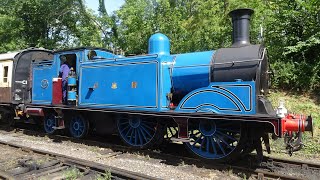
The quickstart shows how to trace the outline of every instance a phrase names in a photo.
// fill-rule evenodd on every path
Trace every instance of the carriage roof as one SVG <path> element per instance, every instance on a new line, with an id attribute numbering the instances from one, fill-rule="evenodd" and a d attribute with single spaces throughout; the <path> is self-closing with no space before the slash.
<path id="1" fill-rule="evenodd" d="M 59 50 L 55 50 L 54 53 L 57 53 L 69 51 L 75 51 L 90 50 L 100 50 L 105 51 L 110 53 L 114 53 L 112 51 L 104 48 L 94 47 L 79 47 L 75 48 L 65 49 Z"/>
<path id="2" fill-rule="evenodd" d="M 19 52 L 10 52 L 6 53 L 0 54 L 0 61 L 5 60 L 13 60 L 14 58 Z"/>

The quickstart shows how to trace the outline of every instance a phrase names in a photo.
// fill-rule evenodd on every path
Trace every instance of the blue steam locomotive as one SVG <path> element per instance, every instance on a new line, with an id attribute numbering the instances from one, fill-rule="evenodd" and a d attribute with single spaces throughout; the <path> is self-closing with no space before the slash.
<path id="1" fill-rule="evenodd" d="M 149 40 L 148 54 L 144 55 L 127 57 L 116 55 L 107 50 L 98 48 L 81 48 L 59 51 L 54 51 L 39 49 L 29 49 L 19 53 L 13 60 L 13 78 L 9 101 L 1 100 L 0 107 L 3 119 L 23 120 L 43 124 L 44 130 L 50 134 L 62 129 L 67 129 L 73 137 L 84 138 L 90 130 L 99 133 L 118 133 L 121 138 L 127 145 L 138 148 L 149 148 L 166 140 L 183 142 L 191 152 L 203 158 L 218 160 L 227 160 L 255 150 L 262 156 L 262 140 L 270 152 L 269 133 L 286 138 L 286 142 L 289 153 L 301 149 L 301 134 L 305 131 L 312 131 L 312 118 L 299 115 L 286 114 L 281 111 L 285 108 L 281 106 L 277 114 L 265 96 L 268 92 L 269 80 L 269 66 L 266 48 L 262 45 L 250 45 L 249 29 L 250 17 L 254 11 L 250 9 L 238 9 L 231 12 L 233 27 L 233 45 L 229 48 L 222 48 L 217 50 L 179 54 L 170 54 L 170 40 L 164 34 L 158 33 L 151 36 Z M 66 60 L 70 69 L 65 89 L 67 96 L 63 98 L 63 86 L 59 74 L 60 66 Z"/>

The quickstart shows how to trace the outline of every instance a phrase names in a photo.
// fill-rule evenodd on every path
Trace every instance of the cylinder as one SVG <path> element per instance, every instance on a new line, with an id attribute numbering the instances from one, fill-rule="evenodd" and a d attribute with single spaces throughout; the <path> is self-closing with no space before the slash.
<path id="1" fill-rule="evenodd" d="M 250 21 L 251 15 L 255 12 L 251 9 L 244 8 L 242 9 L 236 9 L 230 12 L 229 15 L 230 15 L 232 19 L 233 28 L 232 39 L 232 43 L 233 41 L 232 47 L 237 47 L 241 46 L 250 45 Z"/>
<path id="2" fill-rule="evenodd" d="M 153 35 L 149 38 L 148 49 L 148 53 L 151 54 L 166 55 L 170 55 L 170 42 L 169 38 L 165 35 L 160 33 L 157 33 Z"/>

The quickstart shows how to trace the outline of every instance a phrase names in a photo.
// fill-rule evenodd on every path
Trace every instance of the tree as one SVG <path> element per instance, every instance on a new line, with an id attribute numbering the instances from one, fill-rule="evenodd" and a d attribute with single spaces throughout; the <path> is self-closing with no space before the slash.
<path id="1" fill-rule="evenodd" d="M 104 15 L 105 17 L 107 14 L 107 13 L 105 5 L 105 1 L 103 0 L 99 0 L 99 6 L 98 10 L 100 14 L 100 15 Z"/>
<path id="2" fill-rule="evenodd" d="M 153 25 L 154 14 L 153 3 L 149 0 L 127 0 L 123 6 L 116 12 L 116 16 L 114 17 L 115 23 L 117 26 L 116 30 L 117 34 L 117 39 L 115 39 L 115 45 L 123 50 L 128 54 L 140 54 L 147 53 L 147 41 L 151 34 L 155 32 L 155 29 Z"/>
<path id="3" fill-rule="evenodd" d="M 96 18 L 91 12 L 87 12 L 82 0 L 62 0 L 58 1 L 50 0 L 6 0 L 1 2 L 1 12 L 0 17 L 4 20 L 0 25 L 0 33 L 1 31 L 0 39 L 4 39 L 3 44 L 0 49 L 3 52 L 10 50 L 23 49 L 31 46 L 42 47 L 50 49 L 62 48 L 78 46 L 101 46 L 102 42 L 99 27 L 91 20 Z"/>
<path id="4" fill-rule="evenodd" d="M 276 71 L 276 75 L 274 79 L 274 86 L 285 89 L 292 89 L 300 91 L 319 91 L 320 89 L 319 77 L 320 69 L 320 52 L 316 49 L 320 49 L 320 36 L 319 17 L 320 2 L 316 0 L 300 1 L 293 1 L 275 0 L 270 2 L 270 10 L 275 13 L 270 14 L 270 21 L 269 26 L 272 27 L 268 33 L 268 46 L 270 50 L 270 54 L 273 61 L 273 67 Z"/>

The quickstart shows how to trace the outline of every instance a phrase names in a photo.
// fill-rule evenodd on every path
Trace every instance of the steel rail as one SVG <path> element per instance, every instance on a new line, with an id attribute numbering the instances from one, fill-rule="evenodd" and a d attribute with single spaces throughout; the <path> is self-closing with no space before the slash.
<path id="1" fill-rule="evenodd" d="M 77 158 L 71 157 L 64 155 L 47 151 L 37 149 L 33 148 L 4 141 L 0 140 L 0 144 L 5 145 L 16 148 L 19 148 L 25 151 L 27 151 L 42 155 L 48 155 L 57 159 L 65 163 L 66 164 L 75 165 L 91 169 L 92 170 L 97 171 L 103 173 L 107 170 L 110 170 L 113 175 L 117 175 L 117 177 L 120 177 L 128 179 L 137 179 L 142 180 L 159 179 L 150 176 L 134 172 L 129 171 L 122 169 L 106 165 Z M 16 179 L 11 175 L 5 172 L 0 171 L 0 177 L 2 177 L 6 179 Z"/>
<path id="2" fill-rule="evenodd" d="M 271 161 L 273 163 L 278 163 L 292 165 L 299 166 L 303 168 L 312 168 L 319 169 L 320 171 L 320 164 L 318 163 L 302 161 L 303 160 L 289 160 L 284 158 L 274 157 L 266 157 L 264 158 L 268 161 Z"/>

